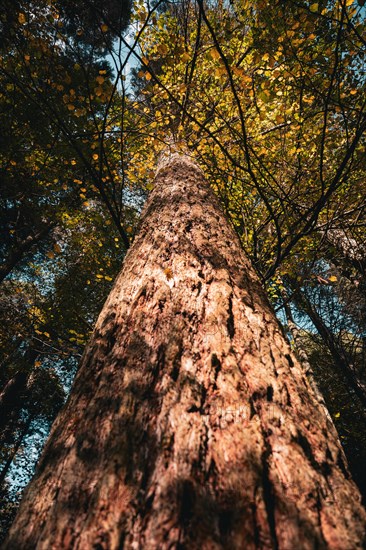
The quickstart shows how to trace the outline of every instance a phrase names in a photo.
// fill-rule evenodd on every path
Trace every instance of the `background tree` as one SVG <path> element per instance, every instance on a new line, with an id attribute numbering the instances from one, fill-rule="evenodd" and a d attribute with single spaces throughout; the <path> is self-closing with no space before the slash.
<path id="1" fill-rule="evenodd" d="M 12 500 L 4 506 L 13 511 L 18 499 L 16 495 L 29 477 L 52 420 L 61 403 L 56 390 L 49 392 L 48 417 L 44 416 L 44 404 L 38 396 L 48 379 L 68 389 L 87 337 L 119 266 L 126 243 L 120 236 L 121 216 L 130 232 L 136 211 L 134 207 L 115 202 L 119 209 L 114 218 L 94 183 L 102 183 L 98 137 L 95 120 L 102 115 L 104 97 L 100 95 L 110 87 L 110 69 L 104 58 L 113 37 L 91 6 L 58 5 L 40 1 L 32 3 L 9 3 L 1 15 L 2 27 L 0 93 L 1 114 L 0 159 L 1 257 L 0 276 L 3 280 L 1 308 L 1 445 L 0 466 L 4 495 Z M 119 31 L 126 27 L 129 5 L 117 3 L 103 4 L 102 11 L 113 11 Z M 7 491 L 9 475 L 14 469 L 23 472 L 15 477 Z M 79 26 L 76 31 L 72 26 L 76 20 Z"/>

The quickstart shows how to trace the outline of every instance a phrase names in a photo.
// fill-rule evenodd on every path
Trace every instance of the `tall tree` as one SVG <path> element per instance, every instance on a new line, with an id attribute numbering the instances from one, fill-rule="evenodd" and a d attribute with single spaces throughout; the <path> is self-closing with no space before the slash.
<path id="1" fill-rule="evenodd" d="M 366 518 L 357 489 L 350 478 L 335 430 L 311 388 L 304 371 L 292 355 L 264 293 L 232 229 L 197 165 L 187 156 L 174 153 L 161 160 L 154 189 L 146 205 L 137 237 L 101 314 L 79 370 L 68 404 L 56 421 L 35 477 L 28 490 L 4 548 L 160 548 L 361 548 Z"/>

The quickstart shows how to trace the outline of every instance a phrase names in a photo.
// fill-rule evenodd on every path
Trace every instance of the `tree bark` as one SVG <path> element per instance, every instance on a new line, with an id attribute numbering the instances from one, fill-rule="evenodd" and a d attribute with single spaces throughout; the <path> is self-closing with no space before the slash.
<path id="1" fill-rule="evenodd" d="M 11 466 L 23 442 L 29 431 L 30 427 L 35 415 L 31 414 L 26 421 L 17 438 L 0 472 L 0 489 L 5 481 Z"/>
<path id="2" fill-rule="evenodd" d="M 28 235 L 23 241 L 17 242 L 15 247 L 9 252 L 8 256 L 5 260 L 0 266 L 0 283 L 7 277 L 23 258 L 32 248 L 36 244 L 37 244 L 46 237 L 55 226 L 55 223 L 48 223 L 45 227 L 37 232 L 38 233 Z"/>
<path id="3" fill-rule="evenodd" d="M 365 277 L 366 261 L 366 249 L 365 244 L 357 242 L 355 238 L 347 234 L 346 230 L 340 229 L 329 229 L 326 231 L 322 231 L 328 243 L 338 251 L 343 259 L 356 269 L 361 276 Z"/>
<path id="4" fill-rule="evenodd" d="M 290 305 L 287 301 L 288 297 L 286 292 L 283 292 L 284 304 L 284 308 L 288 329 L 291 334 L 296 350 L 298 358 L 307 376 L 313 391 L 321 405 L 323 406 L 325 414 L 331 419 L 330 414 L 328 410 L 323 396 L 319 389 L 316 381 L 314 372 L 310 363 L 306 349 L 304 347 L 301 336 L 301 331 L 297 324 L 294 321 Z"/>
<path id="5" fill-rule="evenodd" d="M 27 381 L 30 373 L 23 371 L 18 371 L 7 383 L 0 394 L 0 440 L 3 432 L 8 426 L 9 420 L 13 415 L 14 411 L 19 411 L 21 404 L 21 397 L 27 385 Z"/>
<path id="6" fill-rule="evenodd" d="M 25 353 L 23 359 L 25 364 L 22 369 L 18 370 L 10 380 L 6 384 L 0 393 L 0 445 L 2 441 L 3 434 L 7 432 L 16 418 L 18 418 L 21 409 L 25 391 L 29 380 L 29 377 L 35 361 L 39 355 L 38 351 L 32 347 L 29 347 Z"/>
<path id="7" fill-rule="evenodd" d="M 298 289 L 294 293 L 294 300 L 297 304 L 308 316 L 317 330 L 325 345 L 327 346 L 335 364 L 345 377 L 350 387 L 361 402 L 362 406 L 366 408 L 366 387 L 358 375 L 355 369 L 352 361 L 341 343 L 337 341 L 334 335 L 324 322 L 316 310 L 312 305 L 306 295 Z"/>
<path id="8" fill-rule="evenodd" d="M 127 255 L 122 270 L 96 324 L 95 332 L 85 353 L 67 405 L 56 420 L 36 474 L 26 494 L 4 549 L 183 549 L 361 549 L 366 518 L 356 486 L 350 478 L 334 426 L 326 416 L 281 331 L 264 292 L 233 231 L 198 167 L 187 157 L 174 154 L 162 164 L 142 217 L 139 233 Z"/>

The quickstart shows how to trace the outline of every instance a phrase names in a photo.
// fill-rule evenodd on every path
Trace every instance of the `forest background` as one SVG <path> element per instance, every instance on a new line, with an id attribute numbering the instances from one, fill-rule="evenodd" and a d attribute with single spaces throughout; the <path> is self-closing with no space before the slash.
<path id="1" fill-rule="evenodd" d="M 319 387 L 338 430 L 354 478 L 365 498 L 366 345 L 365 140 L 366 119 L 365 64 L 366 30 L 364 0 L 249 2 L 245 0 L 220 1 L 130 2 L 85 0 L 79 2 L 39 0 L 32 2 L 3 0 L 0 18 L 0 198 L 1 219 L 0 378 L 0 520 L 3 534 L 8 530 L 24 487 L 31 475 L 55 415 L 65 401 L 80 358 L 95 321 L 137 229 L 141 209 L 152 186 L 157 157 L 174 140 L 176 148 L 185 145 L 202 168 L 248 254 L 286 331 L 312 382 Z"/>

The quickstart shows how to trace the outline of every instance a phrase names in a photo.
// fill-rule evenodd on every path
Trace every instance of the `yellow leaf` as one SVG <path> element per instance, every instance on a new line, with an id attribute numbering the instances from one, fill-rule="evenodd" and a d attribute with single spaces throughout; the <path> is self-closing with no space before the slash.
<path id="1" fill-rule="evenodd" d="M 36 367 L 40 367 L 42 363 L 40 362 L 42 361 L 35 361 L 34 366 Z"/>
<path id="2" fill-rule="evenodd" d="M 168 52 L 168 47 L 164 44 L 159 44 L 157 48 L 159 53 L 163 55 L 166 55 Z"/>
<path id="3" fill-rule="evenodd" d="M 114 280 L 110 277 L 108 276 L 103 277 L 106 279 L 104 280 L 110 281 Z"/>
<path id="4" fill-rule="evenodd" d="M 102 24 L 101 27 L 102 32 L 107 32 L 108 30 L 108 26 L 106 24 Z"/>
<path id="5" fill-rule="evenodd" d="M 92 158 L 94 159 L 92 160 L 98 160 L 99 156 L 97 153 L 94 153 Z"/>
<path id="6" fill-rule="evenodd" d="M 318 3 L 313 3 L 310 7 L 310 11 L 313 12 L 317 12 L 318 10 Z"/>
<path id="7" fill-rule="evenodd" d="M 102 279 L 103 277 L 103 275 L 99 274 L 97 274 L 96 277 L 98 279 Z"/>
<path id="8" fill-rule="evenodd" d="M 24 13 L 20 12 L 18 15 L 18 20 L 20 24 L 25 24 L 26 22 L 26 17 Z"/>
<path id="9" fill-rule="evenodd" d="M 215 69 L 215 74 L 217 77 L 221 77 L 226 71 L 225 67 L 217 67 L 219 68 Z"/>
<path id="10" fill-rule="evenodd" d="M 96 80 L 98 83 L 99 84 L 103 84 L 104 80 L 104 77 L 102 76 L 98 76 L 97 75 Z"/>
<path id="11" fill-rule="evenodd" d="M 172 279 L 173 277 L 173 273 L 171 269 L 172 268 L 166 268 L 164 271 L 165 274 L 168 280 Z"/>
<path id="12" fill-rule="evenodd" d="M 149 81 L 152 79 L 150 78 L 152 78 L 150 73 L 146 72 L 145 75 L 145 79 Z"/>
<path id="13" fill-rule="evenodd" d="M 140 22 L 144 23 L 146 18 L 146 12 L 142 10 L 138 12 Z"/>
<path id="14" fill-rule="evenodd" d="M 335 416 L 334 414 L 335 418 L 339 418 L 341 415 L 339 411 L 337 414 L 336 412 Z"/>
<path id="15" fill-rule="evenodd" d="M 329 277 L 329 281 L 332 282 L 336 282 L 338 280 L 336 276 L 333 275 Z"/>

